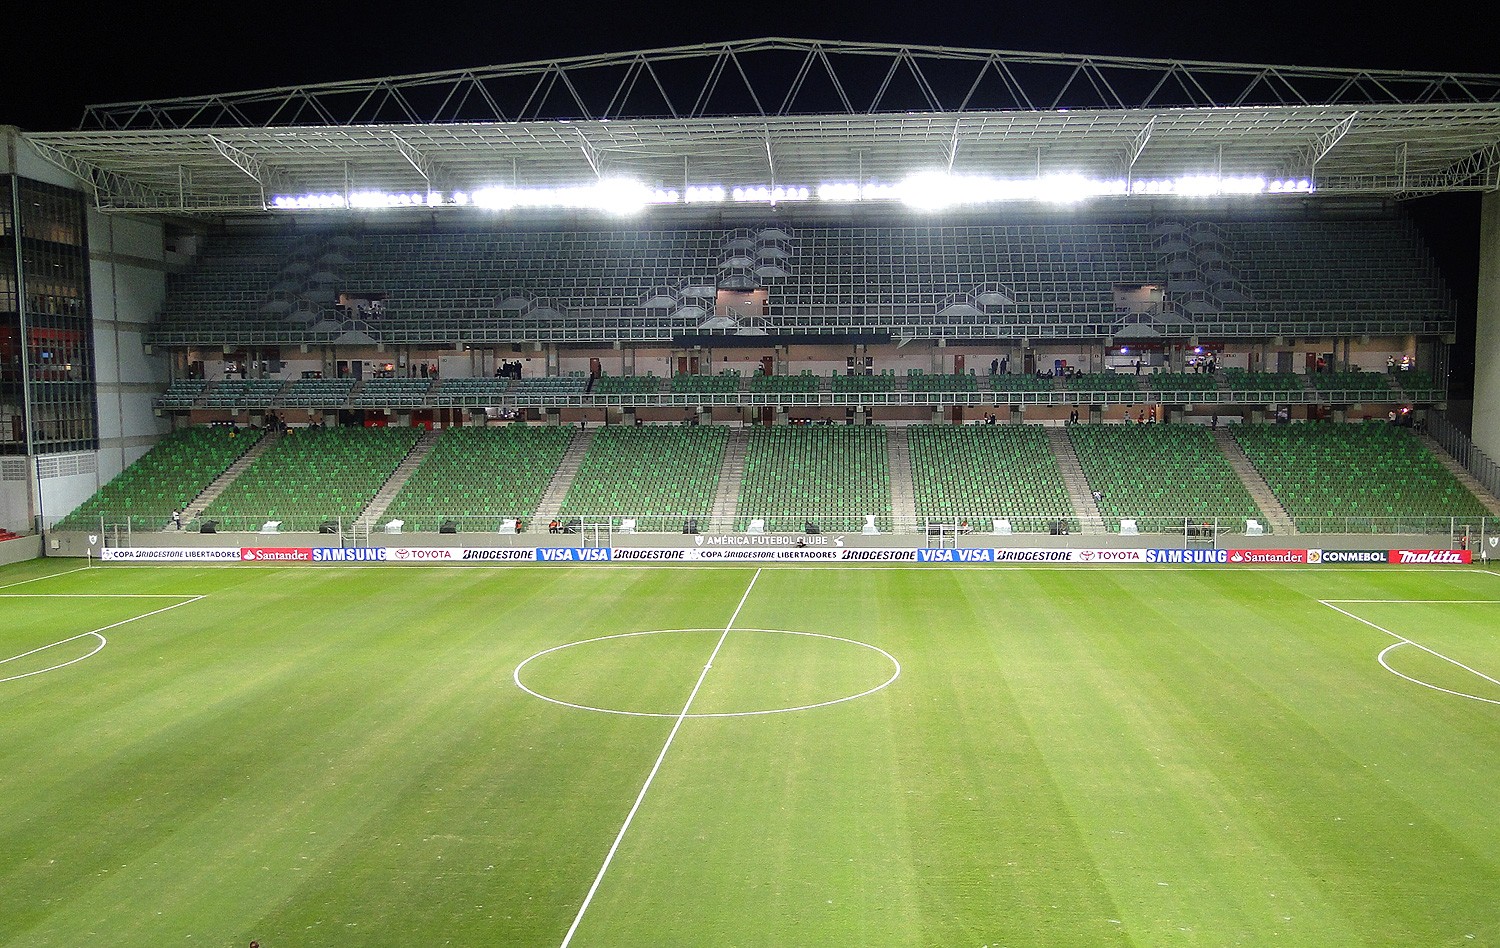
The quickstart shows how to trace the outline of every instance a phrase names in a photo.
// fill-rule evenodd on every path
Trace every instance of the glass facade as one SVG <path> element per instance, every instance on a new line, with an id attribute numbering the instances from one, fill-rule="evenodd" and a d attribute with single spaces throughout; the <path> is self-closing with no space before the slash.
<path id="1" fill-rule="evenodd" d="M 0 454 L 51 453 L 97 449 L 98 437 L 86 221 L 82 193 L 18 177 L 0 177 Z"/>

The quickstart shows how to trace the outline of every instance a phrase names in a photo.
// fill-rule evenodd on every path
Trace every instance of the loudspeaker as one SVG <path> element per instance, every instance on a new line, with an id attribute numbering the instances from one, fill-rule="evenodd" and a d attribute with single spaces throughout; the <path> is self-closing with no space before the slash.
<path id="1" fill-rule="evenodd" d="M 804 532 L 809 535 L 816 535 L 821 533 L 819 526 L 810 520 L 805 522 L 804 527 Z"/>
<path id="2" fill-rule="evenodd" d="M 209 520 L 203 522 L 200 526 L 199 532 L 202 534 L 216 534 L 217 530 L 218 522 L 213 520 Z"/>
<path id="3" fill-rule="evenodd" d="M 318 534 L 328 535 L 335 534 L 339 531 L 337 525 L 334 520 L 326 520 L 319 525 L 318 530 Z"/>
<path id="4" fill-rule="evenodd" d="M 439 534 L 458 534 L 458 528 L 456 521 L 450 520 L 446 520 L 441 523 L 439 530 Z"/>

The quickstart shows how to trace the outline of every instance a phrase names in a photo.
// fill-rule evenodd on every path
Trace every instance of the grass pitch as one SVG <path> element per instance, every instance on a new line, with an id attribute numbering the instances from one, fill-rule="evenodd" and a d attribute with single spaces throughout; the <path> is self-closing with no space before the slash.
<path id="1" fill-rule="evenodd" d="M 0 942 L 9 945 L 571 945 L 1289 945 L 1500 944 L 1500 575 L 1469 569 L 870 568 L 394 567 L 106 567 L 42 560 L 0 570 Z"/>

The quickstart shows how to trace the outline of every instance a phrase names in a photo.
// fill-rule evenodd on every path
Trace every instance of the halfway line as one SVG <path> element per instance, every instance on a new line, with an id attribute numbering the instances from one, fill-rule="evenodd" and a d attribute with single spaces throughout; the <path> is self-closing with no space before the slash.
<path id="1" fill-rule="evenodd" d="M 607 855 L 560 947 L 567 948 L 584 916 L 632 822 L 656 776 L 679 730 L 684 722 L 713 662 L 727 637 L 761 573 L 758 568 L 703 668 L 682 710 L 679 714 L 661 750 Z"/>

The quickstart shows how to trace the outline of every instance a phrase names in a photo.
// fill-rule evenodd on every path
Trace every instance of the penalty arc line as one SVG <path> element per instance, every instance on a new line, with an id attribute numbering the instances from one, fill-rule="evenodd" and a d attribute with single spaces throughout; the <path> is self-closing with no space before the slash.
<path id="1" fill-rule="evenodd" d="M 1378 663 L 1388 671 L 1406 680 L 1438 691 L 1487 703 L 1500 704 L 1498 701 L 1447 689 L 1408 676 L 1389 666 L 1385 661 L 1385 655 L 1393 649 L 1402 645 L 1410 645 L 1435 657 L 1451 664 L 1495 685 L 1500 686 L 1500 681 L 1436 650 L 1391 631 L 1371 621 L 1339 607 L 1329 600 L 1319 600 L 1320 603 L 1342 614 L 1389 636 L 1397 640 L 1395 644 L 1382 650 L 1377 657 Z"/>
<path id="2" fill-rule="evenodd" d="M 99 639 L 100 645 L 83 656 L 50 667 L 0 679 L 0 683 L 18 680 L 56 670 L 84 660 L 98 653 L 108 643 L 102 633 L 135 621 L 148 618 L 198 601 L 206 597 L 199 595 L 165 607 L 119 621 L 94 630 L 82 633 L 0 660 L 0 665 L 91 635 Z"/>
<path id="3" fill-rule="evenodd" d="M 622 825 L 560 946 L 566 948 L 573 938 L 632 822 L 643 802 L 678 732 L 689 715 L 692 704 L 700 690 L 715 659 L 762 572 L 758 568 L 730 618 L 691 691 L 648 775 Z"/>

